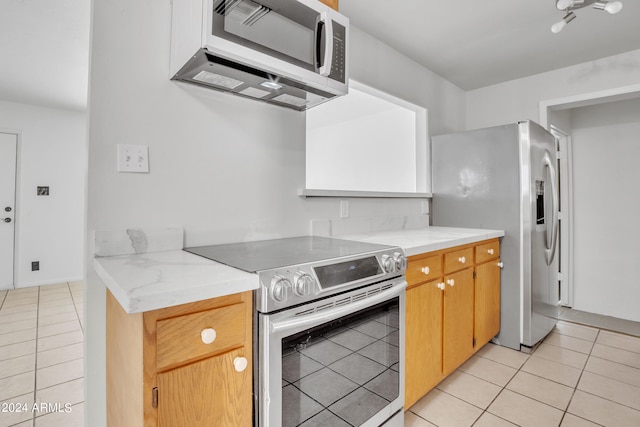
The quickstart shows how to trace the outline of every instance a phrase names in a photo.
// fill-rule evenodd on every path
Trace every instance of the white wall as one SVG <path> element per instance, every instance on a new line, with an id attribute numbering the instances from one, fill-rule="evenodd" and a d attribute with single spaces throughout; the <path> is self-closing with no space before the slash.
<path id="1" fill-rule="evenodd" d="M 369 34 L 352 27 L 351 32 L 352 45 L 350 62 L 351 72 L 351 77 L 357 81 L 426 108 L 429 115 L 429 135 L 435 135 L 465 130 L 465 121 L 466 102 L 465 93 L 458 87 L 399 53 Z"/>
<path id="2" fill-rule="evenodd" d="M 626 53 L 507 82 L 467 92 L 467 111 L 466 124 L 467 130 L 505 124 L 530 119 L 539 122 L 539 102 L 544 101 L 640 84 L 640 49 Z"/>
<path id="3" fill-rule="evenodd" d="M 125 228 L 135 226 L 184 225 L 186 233 L 186 246 L 309 234 L 311 219 L 338 219 L 340 201 L 332 199 L 303 199 L 295 195 L 304 186 L 305 144 L 305 115 L 301 113 L 175 82 L 169 81 L 170 2 L 116 0 L 107 2 L 93 1 L 93 33 L 89 107 L 90 113 L 88 230 Z M 462 130 L 464 122 L 464 92 L 358 30 L 352 32 L 351 76 L 362 82 L 429 108 L 435 117 L 431 122 L 435 129 Z M 88 282 L 85 294 L 87 331 L 85 336 L 86 360 L 85 375 L 87 426 L 105 426 L 105 287 L 88 267 Z M 385 225 L 385 218 L 420 216 L 420 200 L 392 200 L 352 199 L 350 209 L 352 217 L 367 218 L 381 226 L 402 226 L 404 222 L 390 221 Z M 149 145 L 150 174 L 117 174 L 116 169 L 116 146 L 120 143 Z"/>
<path id="4" fill-rule="evenodd" d="M 640 158 L 640 99 L 631 100 L 578 108 L 571 110 L 571 131 L 573 144 L 574 224 L 574 309 L 636 321 L 640 321 L 640 311 L 637 306 L 640 299 L 640 287 L 637 279 L 640 248 L 640 230 L 638 226 L 640 170 L 637 163 Z"/>
<path id="5" fill-rule="evenodd" d="M 81 280 L 84 276 L 84 251 L 86 156 L 86 113 L 30 105 L 0 101 L 0 129 L 19 132 L 18 165 L 16 200 L 16 256 L 15 287 L 23 287 L 59 283 L 64 281 Z M 36 196 L 37 186 L 50 186 L 50 196 Z M 40 261 L 40 270 L 31 272 L 31 261 Z"/>

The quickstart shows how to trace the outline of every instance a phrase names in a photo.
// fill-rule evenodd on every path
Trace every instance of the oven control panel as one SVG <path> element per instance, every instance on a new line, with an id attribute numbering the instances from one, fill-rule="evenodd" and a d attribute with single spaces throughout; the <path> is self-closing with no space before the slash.
<path id="1" fill-rule="evenodd" d="M 388 250 L 342 257 L 330 260 L 273 269 L 258 272 L 260 280 L 260 287 L 255 294 L 255 305 L 258 312 L 267 313 L 349 291 L 356 288 L 396 277 L 404 278 L 407 265 L 407 260 L 401 248 L 393 248 Z"/>

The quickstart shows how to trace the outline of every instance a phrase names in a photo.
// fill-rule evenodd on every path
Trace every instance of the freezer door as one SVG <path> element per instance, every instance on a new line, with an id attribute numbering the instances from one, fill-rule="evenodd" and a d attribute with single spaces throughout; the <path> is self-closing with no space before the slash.
<path id="1" fill-rule="evenodd" d="M 521 150 L 521 168 L 523 188 L 522 209 L 524 216 L 524 233 L 523 237 L 524 261 L 522 344 L 529 347 L 534 345 L 546 336 L 556 324 L 559 304 L 557 238 L 558 240 L 558 214 L 559 202 L 556 145 L 555 138 L 541 127 L 533 122 L 528 121 L 519 123 Z"/>

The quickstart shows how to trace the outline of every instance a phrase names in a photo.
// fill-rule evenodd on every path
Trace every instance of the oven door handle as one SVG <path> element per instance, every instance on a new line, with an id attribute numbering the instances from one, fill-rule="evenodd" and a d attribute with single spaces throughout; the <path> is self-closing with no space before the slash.
<path id="1" fill-rule="evenodd" d="M 271 325 L 271 333 L 286 332 L 292 329 L 306 329 L 312 326 L 316 326 L 327 321 L 333 320 L 375 305 L 400 295 L 404 292 L 407 285 L 407 281 L 403 281 L 386 290 L 369 297 L 350 304 L 329 309 L 316 313 L 295 318 L 273 322 Z"/>

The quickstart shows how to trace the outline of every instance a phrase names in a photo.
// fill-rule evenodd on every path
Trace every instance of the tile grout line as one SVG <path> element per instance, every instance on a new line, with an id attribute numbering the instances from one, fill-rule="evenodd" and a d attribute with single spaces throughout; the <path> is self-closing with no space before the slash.
<path id="1" fill-rule="evenodd" d="M 526 359 L 520 366 L 513 375 L 504 385 L 501 389 L 482 412 L 478 417 L 472 424 L 472 426 L 476 424 L 485 413 L 487 412 L 496 417 L 504 420 L 511 423 L 511 421 L 505 419 L 495 414 L 488 412 L 488 408 L 492 405 L 503 392 L 505 390 L 506 390 L 508 385 L 515 377 L 521 370 L 524 365 L 530 358 L 533 353 L 528 354 Z M 510 366 L 495 361 L 493 362 L 499 363 L 505 366 Z M 482 357 L 481 355 L 477 357 Z M 490 358 L 486 360 L 491 360 Z"/>
<path id="2" fill-rule="evenodd" d="M 76 314 L 76 319 L 78 322 L 80 326 L 81 332 L 82 330 L 83 339 L 84 341 L 84 328 L 82 323 L 80 320 L 80 316 L 78 312 L 77 306 L 76 299 L 69 283 L 70 282 L 67 282 L 67 286 L 68 286 L 71 297 L 72 303 L 74 307 L 74 310 Z"/>
<path id="3" fill-rule="evenodd" d="M 593 346 L 587 356 L 587 360 L 582 368 L 579 376 L 575 386 L 573 389 L 572 393 L 562 417 L 561 424 L 567 413 L 572 401 L 574 397 L 583 374 L 584 374 L 585 369 L 590 357 L 598 337 L 601 331 L 598 327 L 597 332 L 593 342 Z M 586 419 L 571 413 L 570 414 L 582 419 Z M 587 420 L 596 424 L 595 421 Z"/>
<path id="4" fill-rule="evenodd" d="M 40 311 L 40 293 L 42 287 L 38 286 L 37 296 L 36 317 L 36 333 L 35 344 L 34 367 L 34 375 L 33 396 L 34 406 L 36 403 L 37 380 L 38 366 L 38 339 L 39 333 Z M 32 411 L 32 426 L 35 426 L 36 411 Z"/>
<path id="5" fill-rule="evenodd" d="M 545 402 L 540 401 L 529 396 L 524 395 L 516 391 L 511 390 L 507 388 L 508 386 L 519 372 L 523 372 L 530 375 L 549 381 L 553 382 L 557 384 L 570 387 L 565 384 L 559 382 L 534 374 L 522 370 L 522 368 L 530 358 L 535 352 L 533 353 L 529 354 L 527 358 L 520 366 L 509 380 L 504 386 L 502 386 L 500 391 L 493 400 L 489 403 L 485 409 L 479 407 L 456 396 L 449 393 L 442 389 L 438 389 L 439 391 L 468 404 L 482 410 L 482 413 L 478 417 L 473 423 L 472 426 L 477 423 L 484 413 L 488 412 L 488 409 L 491 405 L 505 389 L 509 390 L 509 391 L 522 396 L 528 398 L 545 405 L 563 412 L 560 423 L 564 418 L 567 412 L 571 399 L 569 400 L 565 409 L 561 409 L 551 405 Z M 575 392 L 578 383 L 584 371 L 589 357 L 591 357 L 591 353 L 587 354 L 587 359 L 585 363 L 581 369 L 581 373 L 579 377 L 575 387 L 571 387 L 569 388 L 573 388 L 572 397 Z M 512 366 L 505 364 L 501 362 L 478 355 L 478 357 L 488 360 L 501 365 L 513 368 Z M 462 372 L 481 380 L 485 381 L 491 384 L 498 386 L 497 384 L 491 382 L 467 372 L 461 371 Z M 493 413 L 489 412 L 490 414 L 506 421 L 511 422 L 510 420 L 507 420 Z M 427 420 L 416 413 L 412 411 L 411 412 L 415 415 L 431 423 L 431 421 Z M 554 346 L 566 350 L 576 351 L 564 347 Z M 595 341 L 600 331 L 598 328 L 598 332 L 595 337 L 593 342 L 595 345 Z M 571 367 L 572 365 L 560 364 Z M 552 361 L 551 359 L 541 358 L 543 359 Z M 580 339 L 576 337 L 572 338 Z M 617 402 L 613 403 L 621 404 Z M 594 422 L 589 420 L 587 421 Z"/>
<path id="6" fill-rule="evenodd" d="M 634 387 L 639 388 L 633 384 L 631 384 L 603 375 L 590 371 L 586 371 L 586 366 L 588 362 L 592 357 L 614 363 L 620 364 L 620 365 L 636 369 L 635 367 L 627 365 L 606 359 L 601 358 L 597 356 L 592 356 L 592 352 L 598 338 L 602 330 L 598 329 L 598 332 L 594 341 L 594 345 L 591 351 L 588 355 L 588 357 L 577 383 L 573 393 L 569 402 L 570 403 L 576 391 L 578 390 L 577 387 L 580 380 L 585 371 L 592 375 L 594 375 Z M 579 390 L 582 392 L 596 397 L 636 411 L 640 412 L 640 410 L 638 409 L 602 396 L 594 394 L 584 390 Z M 614 348 L 618 349 L 620 348 L 608 346 L 605 344 L 599 344 L 610 348 Z M 609 332 L 606 329 L 605 332 Z M 592 422 L 594 421 L 588 420 Z"/>

